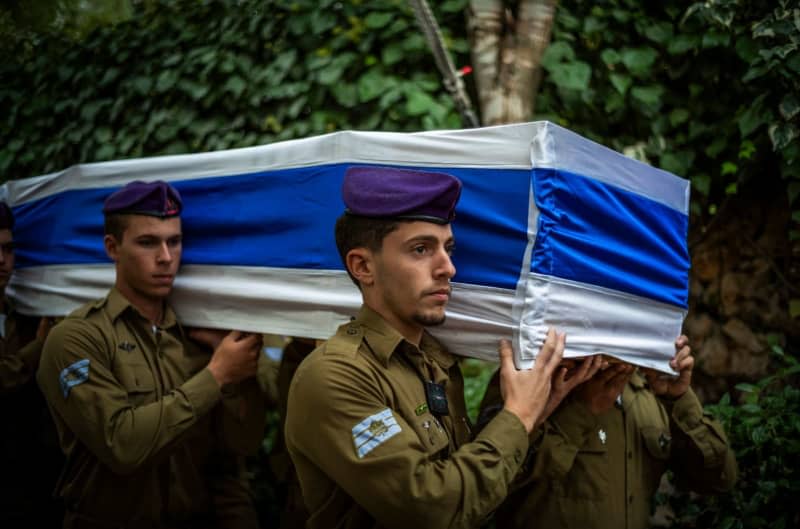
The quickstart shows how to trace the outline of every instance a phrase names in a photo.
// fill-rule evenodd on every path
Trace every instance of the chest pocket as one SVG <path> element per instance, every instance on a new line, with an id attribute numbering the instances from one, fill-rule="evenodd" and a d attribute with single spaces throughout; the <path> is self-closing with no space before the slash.
<path id="1" fill-rule="evenodd" d="M 117 366 L 117 375 L 118 379 L 127 392 L 130 402 L 135 406 L 137 406 L 151 402 L 155 400 L 155 381 L 152 373 L 147 365 L 142 363 L 122 363 Z"/>
<path id="2" fill-rule="evenodd" d="M 656 427 L 649 426 L 642 427 L 641 431 L 643 443 L 650 456 L 656 459 L 665 461 L 669 458 L 672 444 L 669 431 Z"/>
<path id="3" fill-rule="evenodd" d="M 602 429 L 589 434 L 575 456 L 572 466 L 565 479 L 557 488 L 561 488 L 563 495 L 567 497 L 595 500 L 605 498 L 609 487 L 609 465 L 605 433 Z"/>
<path id="4" fill-rule="evenodd" d="M 670 456 L 672 443 L 669 430 L 654 426 L 645 426 L 641 428 L 643 460 L 641 462 L 642 468 L 643 484 L 645 488 L 645 493 L 649 495 L 655 492 L 660 482 L 662 474 L 666 471 L 668 464 L 668 460 Z"/>
<path id="5" fill-rule="evenodd" d="M 450 444 L 449 436 L 440 420 L 439 420 L 429 412 L 426 412 L 419 416 L 415 416 L 411 422 L 421 442 L 426 449 L 427 453 L 435 458 L 443 459 L 447 457 Z"/>

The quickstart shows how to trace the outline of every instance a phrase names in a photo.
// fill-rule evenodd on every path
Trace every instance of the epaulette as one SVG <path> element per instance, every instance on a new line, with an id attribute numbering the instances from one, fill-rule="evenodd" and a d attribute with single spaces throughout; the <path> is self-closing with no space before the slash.
<path id="1" fill-rule="evenodd" d="M 102 309 L 106 303 L 107 298 L 102 298 L 87 303 L 76 309 L 66 317 L 71 318 L 85 318 L 91 314 L 97 311 Z"/>
<path id="2" fill-rule="evenodd" d="M 364 337 L 363 327 L 356 322 L 350 322 L 339 327 L 335 335 L 330 338 L 324 345 L 325 350 L 325 354 L 343 354 L 351 357 L 355 357 Z"/>

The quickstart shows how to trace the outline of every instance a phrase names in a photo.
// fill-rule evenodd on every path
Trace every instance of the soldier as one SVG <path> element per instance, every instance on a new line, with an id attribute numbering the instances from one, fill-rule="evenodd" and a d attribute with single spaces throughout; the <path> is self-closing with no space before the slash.
<path id="1" fill-rule="evenodd" d="M 275 478 L 275 483 L 278 494 L 279 501 L 282 505 L 279 523 L 279 529 L 301 529 L 305 527 L 308 517 L 308 513 L 303 502 L 302 495 L 296 472 L 286 448 L 283 434 L 285 430 L 286 413 L 287 409 L 290 384 L 299 365 L 316 348 L 316 341 L 312 339 L 299 337 L 293 337 L 289 343 L 283 349 L 277 376 L 277 390 L 278 394 L 277 407 L 280 421 L 276 441 L 269 458 L 270 467 Z"/>
<path id="2" fill-rule="evenodd" d="M 51 495 L 63 460 L 58 447 L 54 428 L 43 397 L 35 382 L 35 373 L 38 366 L 45 338 L 50 328 L 50 318 L 35 318 L 19 314 L 14 308 L 11 300 L 5 297 L 5 291 L 14 269 L 15 253 L 13 236 L 14 218 L 11 209 L 0 201 L 0 414 L 5 424 L 0 441 L 3 492 L 0 496 L 0 526 L 7 528 L 51 526 L 62 517 L 61 508 Z"/>
<path id="3" fill-rule="evenodd" d="M 285 438 L 310 516 L 307 528 L 335 527 L 477 527 L 502 501 L 528 450 L 528 436 L 548 402 L 552 373 L 561 359 L 565 338 L 551 329 L 533 370 L 519 371 L 514 369 L 510 344 L 505 340 L 500 344 L 501 378 L 505 399 L 503 409 L 474 439 L 466 411 L 459 361 L 425 330 L 444 321 L 455 269 L 450 257 L 455 241 L 450 227 L 462 183 L 450 174 L 374 167 L 348 168 L 342 188 L 346 211 L 336 223 L 336 242 L 346 270 L 361 291 L 363 302 L 359 315 L 318 348 L 300 365 L 290 386 Z"/>
<path id="4" fill-rule="evenodd" d="M 254 376 L 261 345 L 261 336 L 232 331 L 221 340 L 215 332 L 197 332 L 198 339 L 216 348 L 212 352 L 187 339 L 187 333 L 166 301 L 179 267 L 182 252 L 181 197 L 167 182 L 132 182 L 108 197 L 104 204 L 106 252 L 115 263 L 116 283 L 105 298 L 82 306 L 54 328 L 47 339 L 37 377 L 58 428 L 62 448 L 67 460 L 56 490 L 65 503 L 64 528 L 183 528 L 256 528 L 257 523 L 244 466 L 244 456 L 260 444 L 264 418 L 262 398 Z"/>
<path id="5" fill-rule="evenodd" d="M 690 386 L 694 362 L 685 335 L 676 339 L 676 354 L 669 364 L 680 374 L 674 378 L 649 370 L 639 370 L 625 363 L 613 364 L 574 390 L 534 435 L 529 456 L 518 483 L 525 483 L 497 511 L 497 527 L 520 528 L 538 527 L 643 529 L 650 526 L 651 500 L 666 469 L 672 470 L 678 486 L 702 493 L 720 492 L 732 488 L 737 476 L 736 460 L 720 424 L 704 411 Z M 497 373 L 490 383 L 481 406 L 479 423 L 491 417 L 502 404 Z"/>

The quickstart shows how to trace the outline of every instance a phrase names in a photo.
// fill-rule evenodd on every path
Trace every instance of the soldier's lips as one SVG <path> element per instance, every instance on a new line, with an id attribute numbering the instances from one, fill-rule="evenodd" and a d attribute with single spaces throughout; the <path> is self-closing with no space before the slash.
<path id="1" fill-rule="evenodd" d="M 442 288 L 444 289 L 439 289 L 426 292 L 424 295 L 426 296 L 430 296 L 440 301 L 448 301 L 450 297 L 451 293 L 451 288 Z"/>
<path id="2" fill-rule="evenodd" d="M 163 284 L 170 284 L 172 283 L 174 279 L 174 275 L 154 275 L 153 278 L 154 279 L 156 283 Z"/>

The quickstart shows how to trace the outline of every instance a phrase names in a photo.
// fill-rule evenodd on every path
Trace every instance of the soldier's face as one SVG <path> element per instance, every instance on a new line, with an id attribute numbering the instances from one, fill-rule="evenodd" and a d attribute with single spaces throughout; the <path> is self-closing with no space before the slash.
<path id="1" fill-rule="evenodd" d="M 374 298 L 380 307 L 373 307 L 404 335 L 406 330 L 412 332 L 426 326 L 439 325 L 445 321 L 445 309 L 451 294 L 450 280 L 456 273 L 451 257 L 454 241 L 450 225 L 439 225 L 427 222 L 401 222 L 399 227 L 384 238 L 381 251 L 374 255 Z"/>
<path id="2" fill-rule="evenodd" d="M 166 297 L 171 291 L 175 277 L 180 264 L 182 249 L 182 239 L 181 222 L 179 216 L 165 219 L 140 215 L 131 215 L 121 241 L 117 241 L 113 236 L 107 234 L 104 240 L 107 252 L 116 265 L 117 285 L 125 294 L 143 297 L 149 299 L 158 299 Z"/>
<path id="3" fill-rule="evenodd" d="M 13 244 L 13 236 L 11 230 L 7 229 L 2 229 L 0 232 L 0 291 L 4 290 L 10 279 L 14 268 L 15 256 Z"/>

